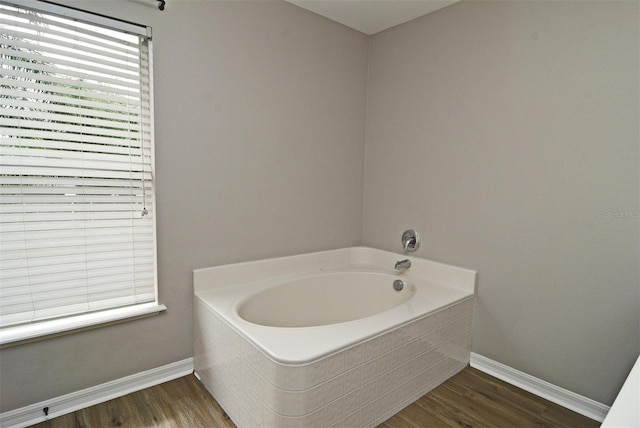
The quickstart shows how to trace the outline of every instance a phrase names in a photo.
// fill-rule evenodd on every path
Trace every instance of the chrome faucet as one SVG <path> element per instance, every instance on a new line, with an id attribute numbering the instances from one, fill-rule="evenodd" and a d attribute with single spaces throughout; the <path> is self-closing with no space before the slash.
<path id="1" fill-rule="evenodd" d="M 411 261 L 408 259 L 402 259 L 404 260 L 400 260 L 395 263 L 395 270 L 409 269 L 411 266 Z"/>

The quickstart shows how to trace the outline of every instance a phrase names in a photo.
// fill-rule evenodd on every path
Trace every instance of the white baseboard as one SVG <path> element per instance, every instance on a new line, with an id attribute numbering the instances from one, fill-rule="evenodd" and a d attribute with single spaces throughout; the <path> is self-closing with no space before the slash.
<path id="1" fill-rule="evenodd" d="M 193 373 L 194 365 L 193 357 L 180 361 L 132 375 L 82 390 L 6 412 L 0 414 L 0 427 L 7 428 L 21 428 L 51 419 L 65 414 L 119 397 Z M 48 408 L 48 415 L 44 415 L 43 408 Z"/>
<path id="2" fill-rule="evenodd" d="M 545 399 L 597 421 L 602 422 L 609 411 L 610 407 L 598 402 L 522 372 L 478 354 L 471 353 L 470 360 L 470 366 Z"/>

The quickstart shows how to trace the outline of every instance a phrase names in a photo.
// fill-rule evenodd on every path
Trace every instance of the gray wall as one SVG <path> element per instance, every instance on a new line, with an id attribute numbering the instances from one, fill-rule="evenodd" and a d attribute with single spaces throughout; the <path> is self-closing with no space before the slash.
<path id="1" fill-rule="evenodd" d="M 349 246 L 361 243 L 367 52 L 367 36 L 283 2 L 216 2 L 170 1 L 164 13 L 157 10 L 155 1 L 65 1 L 70 5 L 154 26 L 158 254 L 160 302 L 168 305 L 168 311 L 160 316 L 0 350 L 0 411 L 10 410 L 193 356 L 191 269 L 225 263 Z"/>
<path id="2" fill-rule="evenodd" d="M 365 183 L 364 244 L 398 252 L 402 229 L 414 227 L 422 234 L 423 244 L 417 255 L 479 270 L 478 303 L 472 351 L 601 402 L 611 403 L 639 350 L 639 130 L 639 2 L 471 2 L 462 2 L 370 38 Z"/>

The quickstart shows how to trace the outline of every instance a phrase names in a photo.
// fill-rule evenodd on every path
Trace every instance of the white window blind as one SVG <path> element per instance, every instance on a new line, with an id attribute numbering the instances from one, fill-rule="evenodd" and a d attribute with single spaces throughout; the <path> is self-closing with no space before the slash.
<path id="1" fill-rule="evenodd" d="M 0 326 L 12 326 L 53 318 L 157 301 L 152 136 L 150 41 L 143 26 L 140 34 L 111 29 L 47 11 L 0 3 Z"/>

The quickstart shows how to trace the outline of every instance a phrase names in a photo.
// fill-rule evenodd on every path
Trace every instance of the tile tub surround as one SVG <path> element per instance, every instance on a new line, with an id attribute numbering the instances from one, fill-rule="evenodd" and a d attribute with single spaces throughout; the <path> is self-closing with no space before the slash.
<path id="1" fill-rule="evenodd" d="M 195 317 L 195 364 L 196 374 L 238 427 L 372 427 L 389 418 L 464 368 L 469 361 L 474 298 L 469 297 L 357 344 L 306 364 L 285 364 L 275 361 L 239 333 L 196 296 L 194 305 Z"/>

